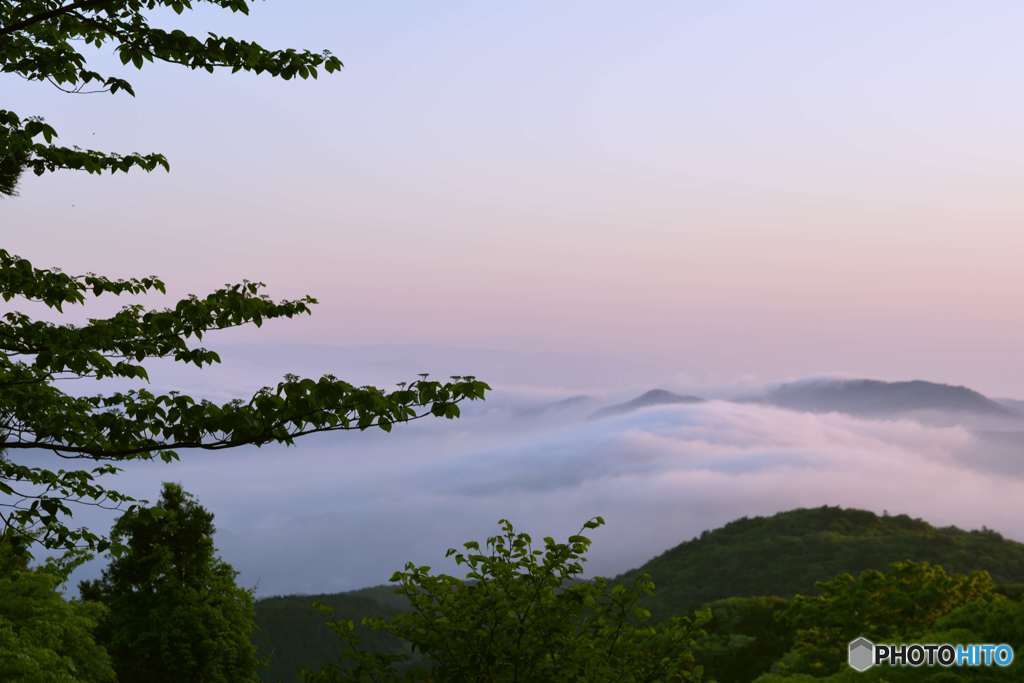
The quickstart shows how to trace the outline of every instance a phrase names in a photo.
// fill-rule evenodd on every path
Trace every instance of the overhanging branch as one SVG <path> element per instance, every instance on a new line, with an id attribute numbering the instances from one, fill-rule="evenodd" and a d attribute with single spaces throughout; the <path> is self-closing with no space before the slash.
<path id="1" fill-rule="evenodd" d="M 111 0 L 80 0 L 70 4 L 55 8 L 47 12 L 43 12 L 6 26 L 0 27 L 0 36 L 9 35 L 32 26 L 81 9 L 88 9 L 105 4 L 109 4 Z"/>

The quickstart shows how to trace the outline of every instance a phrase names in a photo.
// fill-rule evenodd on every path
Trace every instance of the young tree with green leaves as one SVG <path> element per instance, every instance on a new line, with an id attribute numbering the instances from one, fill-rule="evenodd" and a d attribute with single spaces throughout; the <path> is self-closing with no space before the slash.
<path id="1" fill-rule="evenodd" d="M 97 634 L 111 655 L 119 683 L 180 683 L 198 681 L 206 683 L 257 683 L 259 662 L 251 637 L 254 626 L 252 594 L 236 585 L 236 570 L 215 555 L 213 515 L 177 484 L 165 484 L 157 505 L 131 510 L 118 519 L 110 536 L 125 550 L 115 555 L 99 580 L 80 584 L 81 598 L 103 604 L 108 609 Z"/>
<path id="2" fill-rule="evenodd" d="M 75 504 L 119 507 L 133 502 L 127 494 L 102 485 L 101 477 L 115 473 L 122 462 L 159 457 L 168 462 L 187 449 L 217 450 L 247 445 L 287 443 L 310 433 L 340 430 L 391 429 L 393 425 L 427 416 L 458 417 L 460 401 L 482 399 L 489 386 L 471 377 L 455 377 L 449 382 L 429 381 L 424 375 L 391 391 L 352 385 L 328 374 L 316 380 L 290 376 L 247 399 L 218 404 L 179 393 L 155 394 L 144 389 L 146 360 L 167 359 L 202 367 L 220 361 L 218 354 L 199 345 L 205 333 L 311 313 L 315 298 L 273 301 L 263 293 L 263 283 L 230 284 L 204 297 L 190 296 L 167 308 L 149 310 L 139 303 L 123 307 L 117 314 L 80 325 L 52 323 L 12 310 L 0 317 L 0 540 L 18 534 L 55 549 L 83 547 L 104 550 L 108 543 L 88 528 L 75 528 L 67 522 Z M 199 5 L 214 5 L 233 12 L 248 13 L 252 0 L 0 0 L 0 73 L 49 84 L 72 94 L 97 90 L 133 96 L 133 85 L 120 76 L 99 73 L 89 67 L 86 49 L 111 48 L 123 63 L 140 69 L 148 62 L 163 61 L 191 69 L 245 71 L 283 78 L 316 78 L 319 71 L 337 72 L 343 64 L 329 52 L 266 48 L 253 42 L 211 34 L 201 37 L 152 25 L 151 15 L 162 10 L 180 14 Z M 170 168 L 161 154 L 123 154 L 58 145 L 56 131 L 38 116 L 0 109 L 0 195 L 13 195 L 19 176 L 28 168 L 37 174 L 69 169 L 93 173 Z M 58 314 L 93 297 L 162 294 L 166 287 L 158 277 L 115 279 L 93 274 L 72 275 L 37 266 L 0 248 L 0 299 L 42 304 Z M 67 393 L 65 381 L 84 378 L 132 380 L 141 388 L 105 393 Z"/>
<path id="3" fill-rule="evenodd" d="M 501 520 L 501 534 L 489 537 L 483 546 L 475 540 L 465 543 L 462 550 L 449 549 L 447 555 L 466 571 L 464 577 L 432 574 L 430 567 L 409 564 L 391 577 L 412 609 L 389 619 L 366 619 L 366 625 L 404 640 L 421 659 L 410 668 L 401 668 L 402 655 L 363 651 L 353 622 L 343 620 L 332 625 L 345 644 L 340 662 L 316 672 L 303 672 L 304 683 L 331 683 L 409 680 L 460 683 L 475 681 L 492 683 L 619 682 L 624 683 L 701 681 L 701 670 L 691 653 L 709 615 L 699 611 L 694 618 L 677 617 L 654 625 L 649 622 L 650 612 L 639 605 L 642 598 L 652 595 L 655 587 L 648 577 L 638 577 L 632 585 L 616 584 L 602 578 L 584 580 L 580 577 L 591 540 L 583 534 L 604 524 L 600 517 L 587 522 L 582 530 L 561 543 L 548 536 L 538 548 L 527 533 L 517 532 L 507 520 Z"/>

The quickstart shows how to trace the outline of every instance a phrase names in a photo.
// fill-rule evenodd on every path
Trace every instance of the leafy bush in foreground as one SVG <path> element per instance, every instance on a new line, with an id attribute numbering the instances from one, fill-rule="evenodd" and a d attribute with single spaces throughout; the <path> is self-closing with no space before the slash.
<path id="1" fill-rule="evenodd" d="M 115 678 L 109 655 L 94 639 L 92 631 L 105 610 L 100 605 L 65 600 L 58 590 L 75 563 L 65 564 L 54 562 L 30 570 L 27 565 L 28 555 L 7 543 L 0 543 L 0 680 L 27 683 L 112 683 Z"/>
<path id="2" fill-rule="evenodd" d="M 700 681 L 703 675 L 691 652 L 709 614 L 700 611 L 692 618 L 678 617 L 656 625 L 649 624 L 650 612 L 637 603 L 655 591 L 649 577 L 638 577 L 632 585 L 614 584 L 605 579 L 579 580 L 591 541 L 582 532 L 598 528 L 604 521 L 599 517 L 587 522 L 581 532 L 560 543 L 547 536 L 537 548 L 528 534 L 515 531 L 510 521 L 500 521 L 501 533 L 487 539 L 483 547 L 476 541 L 465 542 L 462 550 L 450 549 L 446 555 L 466 570 L 465 578 L 432 574 L 430 567 L 409 564 L 391 577 L 411 605 L 411 611 L 388 619 L 366 619 L 365 624 L 406 641 L 418 659 L 399 654 L 381 654 L 363 650 L 352 620 L 335 621 L 333 627 L 342 640 L 342 660 L 315 672 L 302 672 L 304 683 L 329 683 L 400 680 L 517 682 L 576 681 L 595 682 Z"/>

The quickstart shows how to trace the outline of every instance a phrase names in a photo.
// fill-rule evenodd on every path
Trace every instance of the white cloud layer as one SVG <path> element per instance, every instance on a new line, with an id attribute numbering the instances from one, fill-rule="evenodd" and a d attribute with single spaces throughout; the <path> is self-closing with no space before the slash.
<path id="1" fill-rule="evenodd" d="M 568 535 L 592 515 L 604 515 L 609 524 L 596 534 L 590 570 L 610 575 L 633 567 L 677 543 L 743 515 L 767 514 L 800 506 L 839 505 L 920 516 L 933 523 L 992 528 L 1024 540 L 1024 473 L 1012 435 L 997 443 L 960 425 L 935 426 L 911 419 L 869 420 L 838 414 L 806 414 L 757 405 L 722 401 L 649 409 L 603 420 L 588 420 L 584 408 L 524 418 L 523 403 L 551 399 L 497 391 L 485 410 L 471 411 L 463 420 L 410 425 L 390 435 L 367 433 L 313 437 L 290 449 L 278 447 L 212 454 L 191 454 L 178 465 L 145 464 L 124 474 L 123 488 L 153 497 L 163 479 L 180 481 L 217 515 L 221 553 L 241 571 L 241 580 L 263 594 L 336 591 L 380 583 L 407 560 L 438 565 L 446 547 L 490 534 L 501 516 L 537 534 Z"/>

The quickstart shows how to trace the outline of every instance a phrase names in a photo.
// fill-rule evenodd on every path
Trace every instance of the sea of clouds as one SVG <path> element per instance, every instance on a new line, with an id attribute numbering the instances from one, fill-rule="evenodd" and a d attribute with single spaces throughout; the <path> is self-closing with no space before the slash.
<path id="1" fill-rule="evenodd" d="M 161 480 L 179 481 L 217 515 L 217 544 L 223 556 L 240 571 L 240 581 L 261 595 L 329 592 L 382 583 L 408 560 L 445 569 L 444 549 L 494 532 L 499 517 L 537 535 L 568 536 L 590 517 L 602 514 L 608 525 L 595 532 L 589 572 L 613 576 L 691 537 L 741 516 L 763 515 L 797 507 L 838 505 L 919 516 L 935 524 L 990 528 L 1024 541 L 1024 474 L 1016 448 L 997 449 L 968 424 L 935 423 L 915 418 L 866 419 L 836 413 L 812 414 L 729 400 L 649 408 L 596 421 L 589 415 L 611 397 L 607 395 L 566 407 L 553 405 L 567 389 L 497 384 L 487 403 L 470 406 L 459 421 L 434 420 L 401 426 L 393 432 L 339 433 L 308 437 L 292 448 L 277 446 L 188 454 L 177 464 L 147 463 L 127 469 L 117 486 L 140 496 L 156 497 Z M 105 523 L 97 513 L 83 513 L 82 521 Z M 99 563 L 82 569 L 82 577 L 96 573 Z"/>

